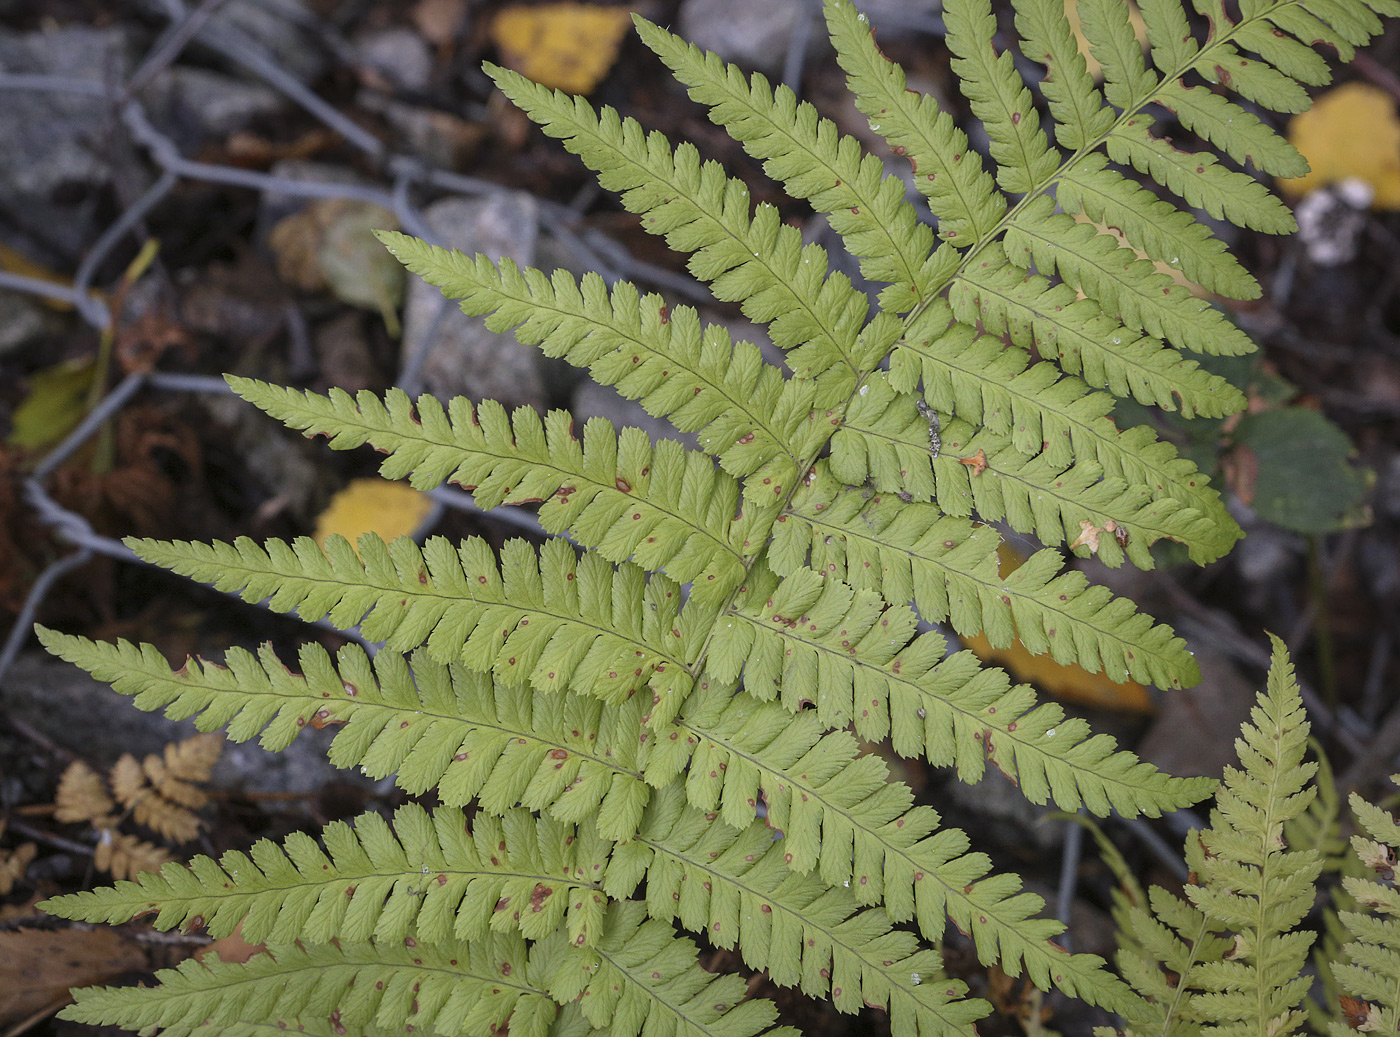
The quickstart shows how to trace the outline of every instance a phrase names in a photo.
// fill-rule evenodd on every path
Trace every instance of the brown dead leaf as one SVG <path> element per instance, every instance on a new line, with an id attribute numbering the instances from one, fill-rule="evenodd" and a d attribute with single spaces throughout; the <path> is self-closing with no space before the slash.
<path id="1" fill-rule="evenodd" d="M 56 1009 L 70 1000 L 69 987 L 100 983 L 114 979 L 129 971 L 143 969 L 146 963 L 145 954 L 139 946 L 109 929 L 82 930 L 78 929 L 44 930 L 21 929 L 0 934 L 0 1025 L 8 1026 L 51 1007 Z"/>
<path id="2" fill-rule="evenodd" d="M 1241 443 L 1222 458 L 1221 466 L 1226 484 L 1245 506 L 1251 505 L 1254 499 L 1259 472 L 1258 458 L 1250 444 Z"/>
<path id="3" fill-rule="evenodd" d="M 1099 535 L 1107 531 L 1095 526 L 1090 520 L 1080 520 L 1079 524 L 1081 531 L 1078 537 L 1068 545 L 1071 551 L 1081 546 L 1088 546 L 1091 552 L 1097 552 L 1099 547 Z"/>
<path id="4" fill-rule="evenodd" d="M 415 26 L 427 41 L 439 47 L 451 46 L 463 28 L 468 10 L 468 0 L 419 0 L 409 15 Z"/>
<path id="5" fill-rule="evenodd" d="M 216 954 L 221 961 L 232 963 L 244 963 L 252 957 L 265 951 L 266 943 L 249 943 L 241 934 L 242 922 L 240 921 L 234 931 L 227 936 L 215 940 L 195 952 L 194 957 L 201 961 L 210 953 Z"/>
<path id="6" fill-rule="evenodd" d="M 988 464 L 984 449 L 980 449 L 971 457 L 960 459 L 960 463 L 972 469 L 972 474 L 974 477 L 979 476 L 988 468 Z"/>

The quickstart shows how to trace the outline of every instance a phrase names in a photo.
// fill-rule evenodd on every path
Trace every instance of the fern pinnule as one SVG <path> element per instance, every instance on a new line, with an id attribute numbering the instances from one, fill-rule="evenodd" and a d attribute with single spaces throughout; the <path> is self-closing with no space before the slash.
<path id="1" fill-rule="evenodd" d="M 333 446 L 346 450 L 367 443 L 387 454 L 380 472 L 389 479 L 406 477 L 424 491 L 451 480 L 473 491 L 481 508 L 545 500 L 539 520 L 550 533 L 570 532 L 574 540 L 617 562 L 631 560 L 652 571 L 663 570 L 678 583 L 693 582 L 697 601 L 719 600 L 742 579 L 744 563 L 734 519 L 740 493 L 736 480 L 716 470 L 710 458 L 667 439 L 654 444 L 640 429 L 626 428 L 618 436 L 603 418 L 588 421 L 581 441 L 573 436 L 571 416 L 555 410 L 542 422 L 533 408 L 521 407 L 509 419 L 501 406 L 490 401 L 474 409 L 460 397 L 446 412 L 434 397 L 420 396 L 416 408 L 402 391 L 390 391 L 384 401 L 364 390 L 353 399 L 339 389 L 324 397 L 245 380 L 232 380 L 235 390 L 285 423 L 310 435 L 334 432 Z"/>
<path id="2" fill-rule="evenodd" d="M 115 823 L 114 813 L 117 808 L 101 776 L 82 760 L 74 760 L 63 772 L 55 796 L 55 820 L 67 823 L 90 822 L 99 828 L 108 827 Z"/>
<path id="3" fill-rule="evenodd" d="M 174 719 L 194 718 L 200 727 L 225 727 L 232 741 L 257 740 L 272 752 L 286 748 L 305 725 L 342 725 L 329 749 L 330 762 L 342 768 L 358 767 L 375 779 L 393 775 L 400 786 L 416 795 L 436 786 L 441 801 L 458 807 L 478 798 L 484 808 L 499 814 L 519 804 L 569 822 L 592 818 L 605 838 L 625 838 L 634 831 L 648 798 L 636 732 L 644 702 L 638 696 L 616 707 L 579 695 L 558 700 L 547 693 L 496 685 L 486 673 L 436 663 L 422 651 L 410 659 L 384 649 L 371 661 L 359 646 L 345 645 L 334 660 L 317 644 L 302 645 L 299 662 L 303 673 L 294 674 L 265 646 L 256 657 L 244 649 L 229 649 L 223 667 L 193 659 L 174 670 L 153 646 L 94 642 L 40 628 L 40 637 L 51 650 L 132 696 L 138 709 L 163 710 Z"/>
<path id="4" fill-rule="evenodd" d="M 1400 1031 L 1400 894 L 1395 885 L 1395 870 L 1400 857 L 1400 826 L 1389 812 L 1352 793 L 1349 802 L 1364 833 L 1352 837 L 1352 849 L 1366 873 L 1365 877 L 1345 875 L 1341 881 L 1358 909 L 1340 911 L 1338 917 L 1350 941 L 1341 948 L 1345 958 L 1331 963 L 1331 971 L 1337 986 L 1344 992 L 1342 1008 L 1348 1022 L 1330 1021 L 1330 1037 L 1345 1037 L 1355 1031 L 1383 1033 Z M 1391 779 L 1400 785 L 1400 774 Z"/>
<path id="5" fill-rule="evenodd" d="M 627 562 L 615 568 L 594 552 L 577 557 L 566 540 L 549 540 L 539 550 L 522 539 L 506 543 L 500 562 L 486 541 L 472 537 L 455 546 L 442 537 L 431 537 L 422 548 L 405 536 L 387 544 L 373 533 L 361 537 L 356 551 L 343 537 L 331 536 L 323 548 L 310 538 L 207 544 L 129 540 L 128 545 L 146 560 L 284 612 L 296 611 L 304 621 L 325 617 L 342 628 L 358 625 L 363 636 L 401 652 L 425 645 L 431 658 L 491 671 L 502 684 L 528 683 L 543 691 L 571 688 L 615 704 L 648 685 L 659 698 L 658 721 L 672 716 L 693 682 L 685 663 L 687 621 L 678 618 L 680 595 L 677 584 Z"/>
<path id="6" fill-rule="evenodd" d="M 200 925 L 217 938 L 239 930 L 248 941 L 282 943 L 298 940 L 400 943 L 409 935 L 430 943 L 449 939 L 478 940 L 490 932 L 518 931 L 528 939 L 542 939 L 561 925 L 577 945 L 589 944 L 597 935 L 605 902 L 593 864 L 610 849 L 596 833 L 513 809 L 501 817 L 479 813 L 469 829 L 459 809 L 441 807 L 434 815 L 411 804 L 396 811 L 392 828 L 377 814 L 362 815 L 353 827 L 338 821 L 323 829 L 324 852 L 306 834 L 292 833 L 281 845 L 262 839 L 247 854 L 231 850 L 217 861 L 200 855 L 186 867 L 172 865 L 110 888 L 49 899 L 44 910 L 63 917 L 118 923 L 152 912 L 157 930 Z"/>

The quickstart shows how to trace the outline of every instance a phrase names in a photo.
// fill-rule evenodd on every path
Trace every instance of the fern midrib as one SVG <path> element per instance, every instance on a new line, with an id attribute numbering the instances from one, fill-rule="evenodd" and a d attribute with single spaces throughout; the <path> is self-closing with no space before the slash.
<path id="1" fill-rule="evenodd" d="M 1196 963 L 1201 944 L 1209 930 L 1209 921 L 1204 912 L 1197 909 L 1199 917 L 1199 926 L 1190 943 L 1186 970 L 1181 973 L 1175 988 L 1174 996 L 1164 1016 L 1159 1037 L 1170 1037 L 1173 1021 L 1181 1007 L 1184 998 L 1188 996 L 1188 979 L 1191 967 Z"/>
<path id="2" fill-rule="evenodd" d="M 772 442 L 781 446 L 786 444 L 785 436 L 769 423 L 761 412 L 756 414 L 748 408 L 746 400 L 735 397 L 727 391 L 725 382 L 713 380 L 703 372 L 683 362 L 679 354 L 668 352 L 663 355 L 667 363 L 686 372 L 722 397 L 730 406 L 733 411 L 741 414 L 756 427 L 764 431 Z M 555 313 L 571 321 L 580 319 L 578 314 L 560 307 L 547 304 L 528 294 L 524 297 L 512 295 L 498 282 L 491 290 L 522 305 Z M 622 326 L 614 322 L 606 325 L 609 331 L 640 349 L 652 354 L 661 355 L 655 346 L 629 334 Z M 738 558 L 742 559 L 739 553 L 725 546 Z M 672 517 L 685 518 L 678 514 Z"/>
<path id="3" fill-rule="evenodd" d="M 1230 29 L 1217 35 L 1218 23 L 1212 18 L 1210 36 L 1199 49 L 1170 73 L 1161 73 L 1158 83 L 1135 106 L 1123 110 L 1111 126 L 1091 141 L 1082 145 L 1066 159 L 1046 181 L 1007 209 L 988 234 L 969 248 L 957 269 L 949 275 L 934 293 L 935 298 L 970 267 L 973 261 L 1019 218 L 1027 207 L 1059 182 L 1077 162 L 1103 145 L 1132 118 L 1154 103 L 1158 103 L 1158 97 L 1198 65 L 1202 64 L 1215 49 L 1227 45 L 1245 27 L 1259 21 L 1267 21 L 1266 15 L 1299 5 L 1300 0 L 1283 0 L 1266 11 L 1231 24 Z M 910 327 L 926 304 L 905 317 L 906 327 Z"/>
<path id="4" fill-rule="evenodd" d="M 1254 983 L 1256 1007 L 1254 1015 L 1258 1037 L 1276 1037 L 1270 1025 L 1274 1021 L 1267 1017 L 1269 995 L 1273 988 L 1260 960 L 1265 947 L 1265 934 L 1275 928 L 1268 924 L 1269 914 L 1274 905 L 1266 901 L 1272 886 L 1270 864 L 1278 864 L 1287 850 L 1270 849 L 1270 833 L 1276 830 L 1281 833 L 1288 815 L 1281 806 L 1286 798 L 1278 789 L 1283 777 L 1282 756 L 1282 742 L 1287 732 L 1283 729 L 1284 717 L 1270 718 L 1274 728 L 1271 734 L 1273 752 L 1270 761 L 1267 799 L 1263 810 L 1264 822 L 1260 829 L 1260 880 L 1258 897 L 1252 897 L 1254 912 L 1253 967 L 1251 971 Z M 1284 983 L 1292 976 L 1284 976 Z"/>
<path id="5" fill-rule="evenodd" d="M 641 650 L 643 658 L 654 656 L 679 668 L 685 667 L 682 661 L 651 644 L 625 635 L 612 626 L 605 626 L 585 619 L 579 615 L 550 610 L 541 603 L 517 604 L 506 601 L 484 601 L 472 595 L 468 600 L 477 607 L 506 609 L 555 619 L 564 624 L 594 631 L 597 636 L 609 636 L 625 642 Z M 381 585 L 367 581 L 352 582 L 332 576 L 300 576 L 302 582 L 346 588 L 342 600 L 352 592 L 376 592 L 386 601 L 394 596 L 447 602 L 449 606 L 462 603 L 464 599 L 454 594 L 424 591 L 415 587 Z M 268 571 L 222 564 L 224 568 L 266 576 Z M 366 614 L 379 606 L 378 601 Z"/>
<path id="6" fill-rule="evenodd" d="M 543 469 L 559 473 L 561 486 L 573 479 L 595 487 L 595 496 L 620 493 L 629 499 L 661 513 L 669 518 L 685 525 L 709 539 L 721 551 L 727 553 L 742 564 L 743 555 L 707 525 L 695 523 L 693 516 L 671 508 L 664 507 L 650 498 L 620 491 L 615 483 L 594 480 L 582 472 L 564 468 L 547 456 L 529 458 L 531 469 Z M 380 433 L 402 438 L 453 454 L 477 455 L 495 459 L 495 466 L 520 464 L 521 456 L 517 453 L 499 453 L 485 447 L 431 437 L 425 434 L 410 438 L 397 431 L 372 425 L 366 422 L 361 426 L 371 433 Z M 506 500 L 506 504 L 525 503 Z"/>
<path id="7" fill-rule="evenodd" d="M 760 754 L 736 748 L 728 739 L 682 719 L 677 725 L 721 747 L 733 756 L 746 760 L 761 775 L 767 773 L 776 775 L 789 784 L 794 792 L 808 796 L 822 804 L 823 814 L 834 814 L 844 819 L 853 831 L 863 833 L 881 847 L 886 856 L 899 856 L 907 862 L 916 883 L 927 877 L 942 889 L 943 915 L 951 916 L 955 913 L 949 904 L 962 908 L 961 917 L 980 916 L 978 923 L 998 929 L 998 941 L 1004 944 L 1010 936 L 1024 946 L 1017 952 L 1021 957 L 1040 956 L 1049 965 L 1079 964 L 1080 955 L 1066 956 L 1061 948 L 1046 942 L 1025 939 L 1016 927 L 1025 918 L 1007 919 L 996 911 L 1006 900 L 998 900 L 990 908 L 972 901 L 963 885 L 954 886 L 941 877 L 939 869 L 961 861 L 966 855 L 960 854 L 941 865 L 919 859 L 914 852 L 919 842 L 907 847 L 898 845 L 881 835 L 850 809 L 840 805 L 809 781 L 805 774 L 794 777 L 789 769 L 780 770 L 765 762 Z M 942 928 L 937 932 L 924 934 L 934 940 L 942 939 Z M 1079 970 L 1082 979 L 1097 969 Z M 946 827 L 935 831 L 955 831 Z M 969 888 L 976 889 L 979 879 Z"/>
<path id="8" fill-rule="evenodd" d="M 287 893 L 294 891 L 336 886 L 350 880 L 357 884 L 378 880 L 400 880 L 408 877 L 425 878 L 435 882 L 437 875 L 469 876 L 488 879 L 524 879 L 577 889 L 591 889 L 597 892 L 603 892 L 598 884 L 550 875 L 523 871 L 501 870 L 473 870 L 460 866 L 450 866 L 442 868 L 434 867 L 429 875 L 425 875 L 418 869 L 360 872 L 339 872 L 331 876 L 303 877 L 305 881 L 287 884 L 261 884 L 253 890 L 235 888 L 229 892 L 201 893 L 161 896 L 156 902 L 157 906 L 168 904 L 196 904 L 215 899 L 255 898 L 270 892 Z M 407 896 L 421 896 L 423 890 L 409 890 Z M 132 899 L 150 903 L 152 897 L 139 897 Z M 254 866 L 265 878 L 267 874 L 254 861 Z"/>
<path id="9" fill-rule="evenodd" d="M 640 782 L 644 780 L 641 772 L 624 767 L 611 758 L 605 758 L 579 748 L 572 743 L 540 736 L 541 728 L 516 729 L 504 726 L 499 721 L 487 722 L 480 717 L 469 719 L 457 713 L 436 712 L 420 701 L 411 705 L 397 706 L 390 703 L 358 699 L 341 703 L 349 708 L 351 713 L 373 709 L 382 710 L 400 720 L 406 712 L 417 718 L 463 726 L 467 730 L 493 730 L 512 738 L 527 738 L 540 744 L 595 763 L 619 773 L 627 774 Z M 217 692 L 235 692 L 244 697 L 265 696 L 294 701 L 301 699 L 318 709 L 333 709 L 337 702 L 313 696 L 309 689 L 300 693 L 280 692 L 275 680 L 266 688 L 250 690 L 240 685 L 222 687 L 209 680 L 204 686 Z M 148 674 L 149 686 L 165 685 L 177 688 L 184 692 L 201 686 L 184 681 L 174 675 Z M 332 716 L 327 722 L 349 722 L 348 718 Z M 216 665 L 205 662 L 204 667 Z"/>
<path id="10" fill-rule="evenodd" d="M 838 935 L 839 926 L 860 915 L 860 908 L 835 925 L 828 925 L 819 921 L 810 913 L 797 910 L 785 904 L 770 891 L 766 892 L 744 881 L 743 877 L 720 871 L 705 859 L 690 856 L 660 840 L 638 835 L 637 841 L 652 848 L 655 853 L 672 858 L 688 867 L 711 876 L 711 881 L 733 886 L 774 910 L 782 912 L 796 919 L 800 929 L 813 928 L 820 930 L 834 949 L 838 947 L 871 970 L 881 973 L 891 988 L 898 989 L 914 1002 L 928 1009 L 934 1011 L 919 994 L 905 973 L 895 971 L 884 960 L 870 957 L 863 949 Z M 944 1020 L 950 1028 L 948 1032 L 956 1032 L 957 1022 Z M 704 935 L 711 936 L 708 926 Z M 877 907 L 863 910 L 883 910 Z"/>
<path id="11" fill-rule="evenodd" d="M 1009 586 L 1004 580 L 992 581 L 980 578 L 973 572 L 946 565 L 936 558 L 918 553 L 913 548 L 903 548 L 862 532 L 853 523 L 849 526 L 838 526 L 821 518 L 798 512 L 790 508 L 787 512 L 816 527 L 826 528 L 834 534 L 849 540 L 859 540 L 875 546 L 880 554 L 892 552 L 904 555 L 915 572 L 921 566 L 931 566 L 990 592 L 1002 600 L 1013 613 L 1012 624 L 1019 628 L 1010 599 L 1022 599 L 1047 612 L 1059 616 L 1071 627 L 1087 627 L 1102 639 L 1110 639 L 1124 651 L 1136 650 L 1156 658 L 1163 667 L 1170 667 L 1171 661 L 1154 651 L 1144 651 L 1146 645 L 1141 641 L 1128 641 L 1118 636 L 1116 625 L 1107 629 L 1095 622 L 1097 615 L 1082 619 L 1073 615 L 1066 609 L 1058 607 L 1051 601 Z M 872 498 L 871 504 L 879 503 L 881 497 Z M 975 633 L 975 631 L 959 631 L 959 633 Z M 924 617 L 934 621 L 934 617 Z"/>

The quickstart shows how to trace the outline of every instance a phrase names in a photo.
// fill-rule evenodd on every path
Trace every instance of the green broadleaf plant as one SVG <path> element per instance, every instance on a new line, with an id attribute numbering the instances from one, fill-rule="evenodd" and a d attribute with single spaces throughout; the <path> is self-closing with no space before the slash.
<path id="1" fill-rule="evenodd" d="M 861 112 L 910 165 L 935 227 L 906 198 L 905 184 L 807 105 L 638 18 L 640 36 L 769 174 L 827 218 L 880 291 L 878 308 L 738 180 L 627 118 L 489 67 L 500 89 L 584 162 L 725 301 L 735 302 L 786 351 L 787 372 L 688 309 L 622 284 L 456 255 L 394 233 L 382 239 L 409 268 L 497 328 L 580 366 L 700 441 L 696 451 L 594 418 L 577 438 L 569 415 L 421 397 L 305 393 L 231 377 L 235 391 L 295 429 L 384 451 L 383 474 L 426 488 L 456 481 L 485 507 L 536 502 L 550 542 L 398 541 L 130 542 L 147 561 L 309 620 L 324 617 L 384 646 L 377 653 L 304 647 L 295 673 L 267 649 L 172 669 L 153 648 L 41 632 L 47 646 L 154 709 L 279 750 L 306 724 L 342 724 L 330 756 L 416 793 L 436 789 L 440 807 L 328 827 L 323 848 L 304 835 L 47 904 L 54 913 L 98 922 L 154 913 L 158 927 L 197 926 L 268 941 L 269 953 L 242 965 L 183 966 L 152 989 L 80 990 L 70 1018 L 171 1031 L 251 1033 L 282 1025 L 326 1032 L 552 1035 L 777 1034 L 772 1003 L 746 998 L 740 978 L 707 974 L 673 922 L 842 1012 L 885 1008 L 898 1036 L 967 1034 L 990 1007 L 942 972 L 938 949 L 949 921 L 971 936 L 982 961 L 1126 1015 L 1142 1000 L 1096 956 L 1064 952 L 1039 897 L 1023 891 L 858 745 L 865 738 L 979 781 L 990 761 L 1037 803 L 1149 817 L 1202 799 L 1211 782 L 1167 777 L 994 670 L 916 628 L 917 618 L 1169 689 L 1199 679 L 1182 639 L 1063 566 L 1061 548 L 1149 568 L 1154 541 L 1179 541 L 1198 563 L 1221 557 L 1241 534 L 1205 477 L 1145 428 L 1120 432 L 1107 417 L 1115 396 L 1211 417 L 1241 409 L 1241 393 L 1182 353 L 1242 353 L 1251 344 L 1221 313 L 1153 267 L 1158 260 L 1217 294 L 1252 299 L 1259 287 L 1190 209 L 1264 232 L 1292 230 L 1291 213 L 1238 163 L 1278 176 L 1302 173 L 1303 159 L 1241 104 L 1297 112 L 1328 72 L 1309 44 L 1322 39 L 1348 59 L 1397 0 L 1243 0 L 1236 20 L 1216 0 L 1196 0 L 1211 32 L 1197 40 L 1177 0 L 1142 0 L 1155 70 L 1146 64 L 1119 0 L 1079 0 L 1083 28 L 1105 73 L 1102 90 L 1086 72 L 1059 0 L 1014 0 L 1022 56 L 1045 66 L 1043 113 L 995 38 L 990 0 L 946 0 L 947 43 L 964 96 L 991 138 L 990 168 L 947 112 L 907 87 L 849 0 L 827 0 L 827 25 Z M 1048 546 L 1006 579 L 998 575 L 996 532 L 972 516 L 1036 535 Z M 1149 131 L 1162 107 L 1206 144 L 1184 151 Z M 1076 216 L 1115 226 L 1147 260 Z"/>

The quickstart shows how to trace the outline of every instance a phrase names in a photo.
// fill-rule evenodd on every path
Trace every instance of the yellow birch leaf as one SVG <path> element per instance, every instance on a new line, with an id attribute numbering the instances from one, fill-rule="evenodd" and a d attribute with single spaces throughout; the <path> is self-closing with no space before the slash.
<path id="1" fill-rule="evenodd" d="M 353 546 L 362 534 L 373 531 L 388 542 L 399 536 L 411 536 L 427 518 L 434 508 L 432 498 L 403 483 L 374 478 L 355 479 L 334 496 L 317 520 L 314 537 L 321 545 L 333 534 L 344 536 Z"/>
<path id="2" fill-rule="evenodd" d="M 1316 188 L 1355 177 L 1369 183 L 1375 193 L 1372 207 L 1390 210 L 1400 209 L 1400 121 L 1394 100 L 1386 91 L 1366 83 L 1347 83 L 1320 96 L 1311 109 L 1290 119 L 1287 138 L 1308 160 L 1311 170 L 1305 177 L 1279 180 L 1279 189 L 1291 197 L 1301 197 Z"/>
<path id="3" fill-rule="evenodd" d="M 1064 10 L 1080 52 L 1085 59 L 1088 71 L 1096 82 L 1102 80 L 1102 66 L 1092 55 L 1090 45 L 1082 30 L 1077 8 L 1077 0 L 1064 0 Z M 1139 44 L 1145 48 L 1147 44 L 1147 32 L 1145 23 L 1136 3 L 1128 2 L 1129 20 Z"/>
<path id="4" fill-rule="evenodd" d="M 984 662 L 1002 667 L 1018 682 L 1033 684 L 1058 700 L 1078 705 L 1141 714 L 1152 713 L 1153 705 L 1146 689 L 1135 681 L 1116 683 L 1103 673 L 1092 673 L 1075 664 L 1061 664 L 1048 654 L 1032 655 L 1018 638 L 1007 648 L 994 648 L 985 636 L 980 634 L 961 637 L 962 643 Z M 998 547 L 1000 576 L 1004 579 L 1025 560 L 1010 545 L 1003 543 Z"/>
<path id="5" fill-rule="evenodd" d="M 603 7 L 579 3 L 556 3 L 529 7 L 512 6 L 499 11 L 491 26 L 491 38 L 499 50 L 502 63 L 543 86 L 576 94 L 588 94 L 596 87 L 617 59 L 622 39 L 631 25 L 631 10 L 626 7 Z"/>

